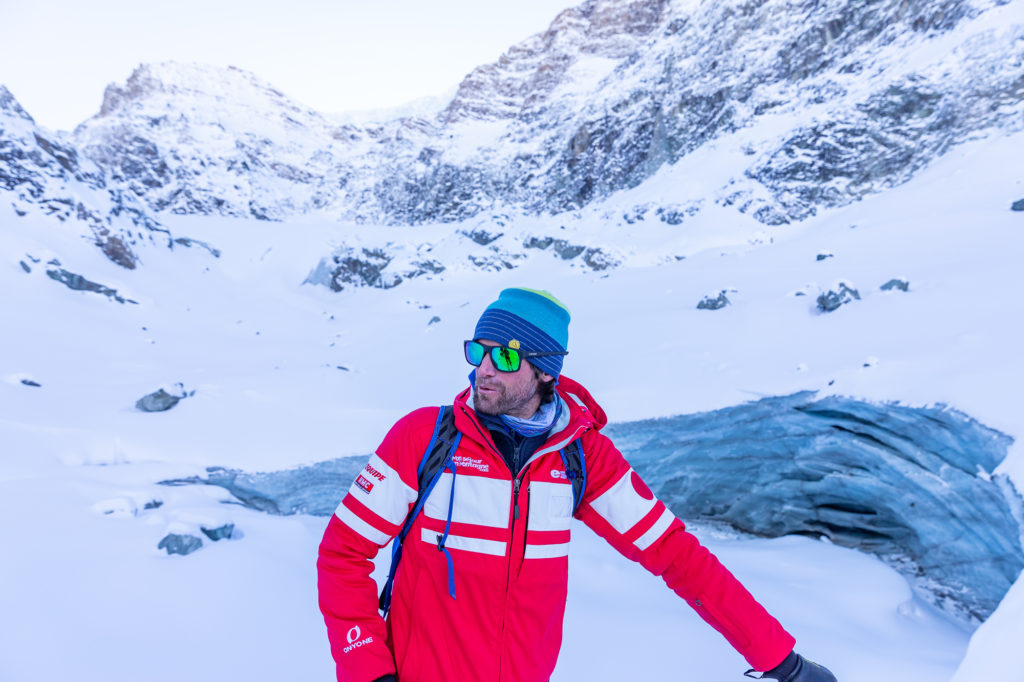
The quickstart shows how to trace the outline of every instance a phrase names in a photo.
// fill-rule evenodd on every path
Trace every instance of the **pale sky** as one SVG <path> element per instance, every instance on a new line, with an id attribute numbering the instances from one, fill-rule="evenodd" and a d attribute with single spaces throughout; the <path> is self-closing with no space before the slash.
<path id="1" fill-rule="evenodd" d="M 496 60 L 508 47 L 546 28 L 562 9 L 579 4 L 583 0 L 361 0 L 289 0 L 280 3 L 267 0 L 179 0 L 157 3 L 140 0 L 0 0 L 0 80 L 42 127 L 68 130 L 98 112 L 106 84 L 124 82 L 138 63 L 170 61 L 233 65 L 250 71 L 294 99 L 325 113 L 389 107 L 452 90 L 473 67 Z"/>

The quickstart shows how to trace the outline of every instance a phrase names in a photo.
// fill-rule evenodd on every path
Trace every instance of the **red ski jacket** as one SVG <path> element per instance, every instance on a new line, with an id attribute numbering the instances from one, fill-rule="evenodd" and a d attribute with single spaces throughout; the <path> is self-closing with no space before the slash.
<path id="1" fill-rule="evenodd" d="M 463 435 L 456 454 L 456 475 L 445 470 L 406 537 L 394 587 L 391 610 L 386 621 L 380 615 L 370 559 L 398 533 L 417 496 L 417 468 L 434 430 L 438 408 L 419 408 L 396 423 L 341 502 L 325 531 L 318 558 L 319 600 L 340 682 L 367 682 L 396 673 L 400 682 L 541 682 L 550 678 L 559 651 L 567 589 L 572 491 L 558 450 L 581 437 L 587 472 L 585 496 L 575 515 L 624 555 L 660 577 L 759 671 L 774 668 L 793 648 L 795 641 L 782 627 L 652 493 L 607 437 L 598 432 L 607 421 L 604 412 L 582 386 L 562 375 L 557 388 L 564 408 L 547 441 L 529 460 L 515 479 L 472 407 L 470 388 L 455 398 L 455 425 Z M 446 545 L 452 558 L 455 598 L 450 595 L 447 557 L 437 547 L 450 513 L 451 521 Z"/>

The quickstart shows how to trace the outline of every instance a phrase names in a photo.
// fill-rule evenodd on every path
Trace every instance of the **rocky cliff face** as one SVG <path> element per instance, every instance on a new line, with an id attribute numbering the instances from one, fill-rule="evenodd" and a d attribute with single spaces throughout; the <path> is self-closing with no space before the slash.
<path id="1" fill-rule="evenodd" d="M 337 187 L 346 172 L 334 148 L 350 144 L 344 130 L 332 128 L 319 114 L 295 104 L 269 85 L 241 70 L 167 64 L 139 66 L 123 86 L 108 85 L 100 113 L 77 128 L 74 137 L 82 152 L 109 173 L 110 179 L 145 201 L 156 212 L 166 211 L 179 214 L 213 214 L 264 219 L 279 219 L 313 210 L 325 204 L 324 191 L 327 186 Z"/>
<path id="2" fill-rule="evenodd" d="M 537 211 L 572 210 L 642 182 L 660 169 L 709 144 L 741 148 L 747 160 L 733 171 L 713 198 L 771 225 L 806 218 L 822 206 L 840 205 L 903 181 L 950 146 L 992 126 L 1020 125 L 1024 28 L 1012 20 L 1011 3 L 920 0 L 900 2 L 822 4 L 817 2 L 631 3 L 615 14 L 608 3 L 589 2 L 560 16 L 548 32 L 510 50 L 500 62 L 472 73 L 448 110 L 448 121 L 473 117 L 510 120 L 503 134 L 508 141 L 540 140 L 533 151 L 520 147 L 496 168 L 511 173 L 504 199 Z M 610 44 L 603 39 L 611 25 L 619 39 Z M 504 103 L 486 110 L 484 102 Z M 528 78 L 517 72 L 526 65 Z"/>
<path id="3" fill-rule="evenodd" d="M 236 69 L 174 64 L 141 65 L 125 84 L 108 86 L 100 113 L 66 136 L 41 133 L 6 93 L 3 167 L 9 192 L 57 207 L 65 197 L 26 180 L 24 158 L 43 159 L 42 176 L 66 178 L 106 193 L 111 209 L 97 209 L 95 229 L 114 213 L 153 227 L 160 213 L 221 215 L 273 220 L 314 213 L 357 223 L 418 224 L 534 214 L 601 209 L 602 202 L 669 168 L 678 180 L 677 200 L 670 206 L 616 207 L 617 216 L 653 214 L 674 225 L 714 205 L 730 207 L 768 225 L 796 221 L 902 182 L 958 142 L 1024 125 L 1024 28 L 1019 20 L 1024 0 L 886 0 L 870 3 L 820 3 L 813 0 L 699 2 L 695 0 L 589 0 L 558 15 L 547 30 L 511 48 L 495 63 L 479 67 L 467 76 L 450 103 L 434 115 L 367 125 L 339 124 L 297 103 L 252 74 Z M 64 213 L 78 213 L 76 201 Z"/>
<path id="4" fill-rule="evenodd" d="M 768 225 L 801 220 L 825 206 L 841 205 L 904 181 L 949 147 L 993 128 L 1020 127 L 1024 108 L 1024 29 L 1018 20 L 1022 0 L 887 0 L 871 3 L 821 3 L 810 0 L 703 2 L 680 0 L 589 0 L 558 15 L 547 30 L 511 48 L 495 63 L 479 67 L 467 76 L 451 102 L 434 116 L 401 119 L 376 126 L 336 125 L 242 70 L 168 64 L 141 66 L 124 85 L 108 87 L 101 113 L 75 130 L 74 147 L 153 210 L 279 219 L 320 210 L 344 220 L 398 224 L 457 221 L 494 211 L 553 213 L 580 209 L 638 184 L 660 170 L 712 145 L 738 157 L 711 193 L 688 197 L 685 181 L 679 192 L 691 208 L 710 202 L 733 207 Z"/>
<path id="5" fill-rule="evenodd" d="M 135 268 L 138 258 L 133 248 L 140 240 L 166 239 L 168 234 L 137 199 L 118 185 L 109 183 L 102 169 L 80 154 L 74 143 L 65 136 L 42 130 L 5 87 L 0 86 L 0 189 L 17 217 L 33 212 L 51 217 L 56 221 L 76 223 L 84 226 L 95 243 L 110 260 L 128 269 Z"/>

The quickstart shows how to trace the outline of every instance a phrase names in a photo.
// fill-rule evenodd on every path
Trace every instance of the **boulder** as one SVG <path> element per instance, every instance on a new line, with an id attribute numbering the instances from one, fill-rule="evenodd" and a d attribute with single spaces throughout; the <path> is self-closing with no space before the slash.
<path id="1" fill-rule="evenodd" d="M 168 555 L 176 554 L 187 555 L 201 548 L 202 546 L 202 540 L 194 535 L 184 534 L 168 533 L 159 543 L 157 549 L 164 549 Z"/>
<path id="2" fill-rule="evenodd" d="M 705 296 L 697 305 L 697 309 L 702 310 L 718 310 L 730 304 L 730 302 L 726 295 L 726 291 L 722 290 L 716 297 Z"/>
<path id="3" fill-rule="evenodd" d="M 200 530 L 211 540 L 216 542 L 222 539 L 229 539 L 232 537 L 234 530 L 234 523 L 229 523 L 213 528 L 208 528 L 204 526 L 200 526 Z"/>
<path id="4" fill-rule="evenodd" d="M 905 292 L 909 291 L 909 282 L 898 278 L 891 279 L 879 288 L 883 291 L 889 291 L 895 289 Z"/>
<path id="5" fill-rule="evenodd" d="M 820 311 L 824 313 L 833 312 L 843 305 L 854 300 L 860 300 L 861 296 L 857 290 L 849 286 L 844 282 L 840 282 L 838 286 L 838 291 L 830 290 L 819 295 L 817 299 L 817 306 Z"/>
<path id="6" fill-rule="evenodd" d="M 182 395 L 173 395 L 160 388 L 160 389 L 141 398 L 136 401 L 135 406 L 138 409 L 145 412 L 159 412 L 166 411 L 172 408 L 181 400 L 194 394 L 194 391 L 187 393 L 182 390 Z M 181 389 L 181 383 L 177 386 Z"/>

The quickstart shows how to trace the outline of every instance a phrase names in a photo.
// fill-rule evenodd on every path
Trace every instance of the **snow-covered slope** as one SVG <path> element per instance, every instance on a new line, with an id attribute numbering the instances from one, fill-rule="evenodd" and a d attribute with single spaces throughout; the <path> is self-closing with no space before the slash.
<path id="1" fill-rule="evenodd" d="M 1024 246 L 1020 212 L 1010 211 L 1024 184 L 1004 172 L 1021 153 L 1024 138 L 1018 133 L 963 145 L 906 185 L 794 226 L 765 227 L 724 209 L 714 229 L 688 235 L 686 259 L 667 261 L 646 220 L 597 231 L 610 248 L 633 250 L 633 261 L 617 269 L 593 272 L 551 253 L 512 270 L 455 269 L 389 289 L 301 286 L 311 261 L 331 242 L 350 235 L 416 243 L 419 232 L 408 228 L 167 216 L 167 224 L 218 249 L 147 249 L 144 267 L 126 271 L 55 220 L 2 208 L 0 285 L 4 327 L 17 332 L 0 335 L 0 356 L 8 359 L 0 390 L 4 455 L 0 488 L 5 532 L 18 550 L 0 564 L 0 604 L 22 627 L 8 633 L 0 664 L 13 681 L 71 674 L 88 679 L 272 678 L 289 669 L 311 679 L 330 679 L 331 668 L 313 598 L 312 554 L 322 522 L 305 517 L 272 517 L 236 506 L 220 488 L 159 486 L 161 479 L 206 475 L 210 465 L 262 472 L 372 450 L 393 420 L 409 409 L 450 399 L 463 385 L 466 369 L 457 348 L 481 310 L 504 285 L 524 284 L 548 288 L 568 302 L 574 317 L 566 372 L 587 384 L 616 421 L 695 412 L 803 390 L 919 405 L 948 404 L 1016 439 L 998 471 L 1021 485 L 1020 416 L 1015 396 L 1024 382 L 1024 365 L 1015 349 L 1024 312 L 1013 274 Z M 722 543 L 700 532 L 795 633 L 803 651 L 835 668 L 843 680 L 932 680 L 952 677 L 968 635 L 913 596 L 905 580 L 872 559 L 802 538 Z M 652 676 L 678 670 L 681 641 L 705 680 L 734 679 L 743 663 L 659 589 L 584 537 L 573 558 L 575 579 L 560 679 L 603 678 L 625 665 L 624 645 Z M 90 291 L 71 291 L 39 270 L 18 265 L 26 256 L 75 264 L 75 270 L 138 303 L 130 306 Z M 993 650 L 1015 633 L 1012 603 L 1006 619 L 999 608 L 979 634 L 980 665 L 994 671 Z M 136 400 L 161 386 L 187 397 L 169 412 L 148 414 L 133 408 Z M 171 533 L 203 536 L 203 549 L 186 557 L 168 556 L 156 545 Z M 843 281 L 860 293 L 829 314 L 819 310 L 815 298 Z M 212 542 L 201 531 L 231 523 L 240 531 L 231 542 Z M 657 180 L 632 191 L 629 201 L 656 202 L 662 190 Z M 68 555 L 74 556 L 79 586 L 58 590 Z M 717 311 L 696 306 L 724 289 L 730 303 Z M 191 657 L 164 657 L 169 642 L 192 651 Z M 909 282 L 908 291 L 879 289 L 893 277 Z M 445 264 L 461 252 L 439 247 L 433 257 Z M 45 650 L 60 642 L 68 657 L 43 656 Z M 261 653 L 239 659 L 224 650 L 254 650 Z M 558 216 L 538 227 L 561 233 Z"/>

